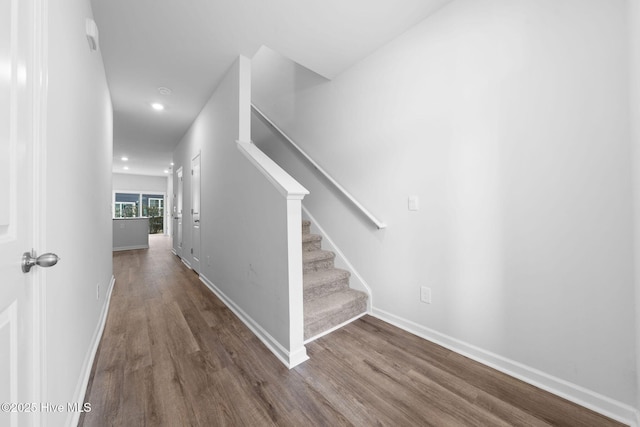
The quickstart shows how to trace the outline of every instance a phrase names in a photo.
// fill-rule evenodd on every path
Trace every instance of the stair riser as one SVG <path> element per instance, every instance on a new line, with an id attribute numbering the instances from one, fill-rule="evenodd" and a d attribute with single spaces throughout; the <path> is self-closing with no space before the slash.
<path id="1" fill-rule="evenodd" d="M 302 242 L 302 250 L 305 251 L 309 251 L 320 250 L 321 248 L 321 241 L 320 240 L 316 241 Z"/>
<path id="2" fill-rule="evenodd" d="M 333 258 L 329 259 L 324 259 L 313 261 L 304 262 L 303 267 L 303 272 L 307 272 L 316 271 L 334 268 L 334 259 Z"/>
<path id="3" fill-rule="evenodd" d="M 308 339 L 325 331 L 337 326 L 346 321 L 366 312 L 366 299 L 360 298 L 344 306 L 332 313 L 326 313 L 326 315 L 320 319 L 306 319 L 304 329 L 304 338 Z"/>
<path id="4" fill-rule="evenodd" d="M 335 254 L 330 251 L 323 251 L 321 246 L 322 236 L 311 233 L 310 221 L 303 220 L 302 227 L 303 271 L 304 275 L 304 338 L 308 339 L 317 336 L 365 313 L 367 309 L 367 294 L 349 288 L 349 272 L 334 267 Z"/>
<path id="5" fill-rule="evenodd" d="M 343 279 L 329 282 L 304 289 L 304 300 L 307 301 L 317 298 L 325 296 L 331 293 L 343 290 L 349 288 L 349 277 Z"/>

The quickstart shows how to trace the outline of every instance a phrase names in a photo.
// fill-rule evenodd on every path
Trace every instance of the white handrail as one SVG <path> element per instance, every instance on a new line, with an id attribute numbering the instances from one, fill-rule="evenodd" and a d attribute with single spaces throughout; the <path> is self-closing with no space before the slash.
<path id="1" fill-rule="evenodd" d="M 352 203 L 368 218 L 375 224 L 378 229 L 383 229 L 387 227 L 385 223 L 379 220 L 361 204 L 345 189 L 319 165 L 303 150 L 282 130 L 274 123 L 259 109 L 252 103 L 251 107 L 266 123 L 280 134 L 301 154 L 321 173 Z"/>

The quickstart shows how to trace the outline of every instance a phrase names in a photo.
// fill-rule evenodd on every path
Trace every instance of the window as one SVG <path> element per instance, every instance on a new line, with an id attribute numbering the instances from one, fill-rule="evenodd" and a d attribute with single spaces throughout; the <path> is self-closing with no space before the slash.
<path id="1" fill-rule="evenodd" d="M 114 197 L 113 218 L 120 218 L 149 217 L 149 222 L 150 234 L 161 233 L 164 231 L 164 195 L 136 193 L 115 193 Z"/>
<path id="2" fill-rule="evenodd" d="M 115 213 L 114 217 L 118 218 L 125 217 L 133 217 L 136 210 L 136 204 L 131 202 L 116 202 L 115 207 Z"/>
<path id="3" fill-rule="evenodd" d="M 164 212 L 163 205 L 164 207 L 164 196 L 159 195 L 141 194 L 142 204 L 142 216 L 154 217 L 163 216 Z"/>
<path id="4" fill-rule="evenodd" d="M 164 196 L 158 195 L 142 194 L 141 197 L 143 209 L 143 216 L 149 217 L 150 233 L 153 234 L 163 232 L 164 216 Z"/>
<path id="5" fill-rule="evenodd" d="M 115 197 L 114 212 L 114 218 L 122 218 L 139 217 L 139 194 L 121 193 L 116 193 Z"/>

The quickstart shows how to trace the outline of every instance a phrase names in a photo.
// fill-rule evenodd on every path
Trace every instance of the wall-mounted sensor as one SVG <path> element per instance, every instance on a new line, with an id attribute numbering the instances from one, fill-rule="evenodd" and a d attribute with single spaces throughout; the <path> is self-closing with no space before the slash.
<path id="1" fill-rule="evenodd" d="M 92 19 L 88 18 L 86 20 L 86 34 L 90 49 L 90 50 L 94 51 L 98 51 L 98 29 L 96 23 Z"/>

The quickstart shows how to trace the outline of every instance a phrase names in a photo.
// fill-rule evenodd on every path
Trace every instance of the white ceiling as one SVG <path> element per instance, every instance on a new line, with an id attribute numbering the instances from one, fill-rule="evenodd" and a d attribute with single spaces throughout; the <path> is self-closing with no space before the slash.
<path id="1" fill-rule="evenodd" d="M 450 0 L 181 0 L 91 0 L 95 20 L 99 29 L 99 41 L 114 107 L 114 172 L 153 175 L 161 175 L 169 166 L 174 148 L 195 118 L 226 71 L 240 54 L 251 57 L 263 44 L 328 78 L 332 78 L 376 49 L 424 19 Z M 161 102 L 166 105 L 165 111 L 157 112 L 150 108 L 151 102 Z M 160 95 L 158 87 L 172 88 L 172 95 Z M 128 156 L 129 162 L 120 161 L 122 156 Z M 128 171 L 122 169 L 126 163 Z"/>

